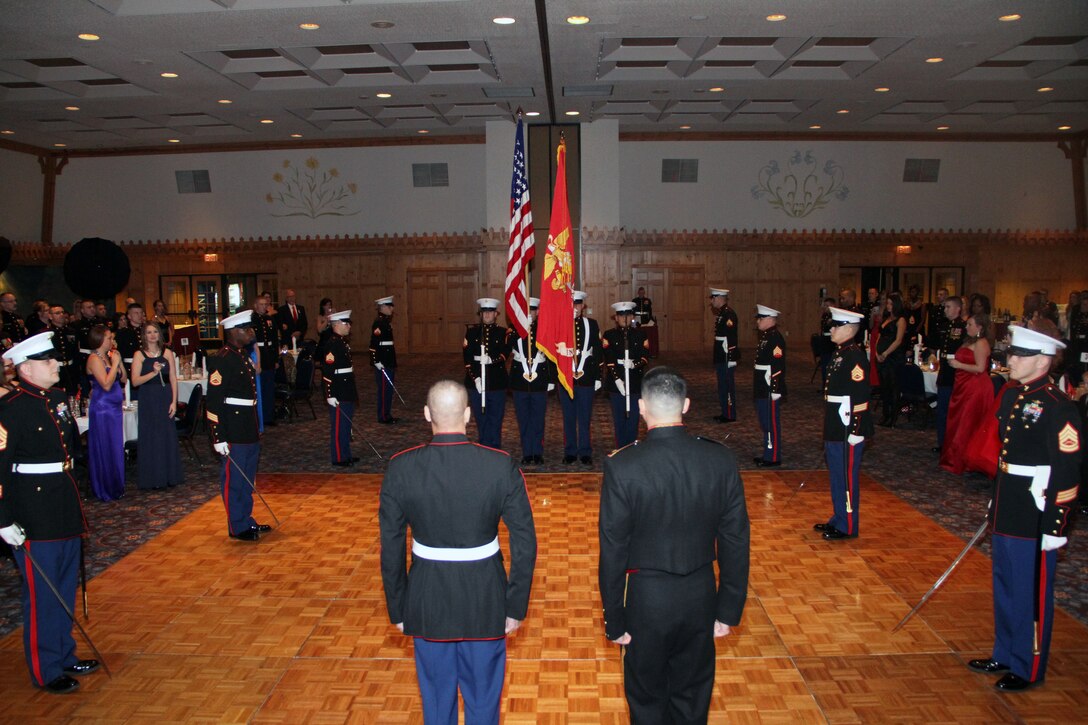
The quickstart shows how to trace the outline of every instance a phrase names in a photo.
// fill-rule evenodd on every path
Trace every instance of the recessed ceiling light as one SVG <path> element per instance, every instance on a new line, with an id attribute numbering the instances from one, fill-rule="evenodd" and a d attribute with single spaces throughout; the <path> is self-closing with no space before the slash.
<path id="1" fill-rule="evenodd" d="M 375 21 L 371 23 L 372 27 L 379 29 L 387 29 L 395 27 L 395 23 L 390 21 Z"/>
<path id="2" fill-rule="evenodd" d="M 940 125 L 942 126 L 938 126 L 936 130 L 940 131 L 944 131 L 949 130 L 950 127 L 946 125 Z"/>
<path id="3" fill-rule="evenodd" d="M 930 57 L 932 58 L 927 58 L 925 62 L 928 63 L 934 64 L 943 62 L 944 59 L 940 57 Z"/>
<path id="4" fill-rule="evenodd" d="M 1066 131 L 1071 130 L 1071 126 L 1067 125 L 1063 125 L 1058 127 L 1059 132 L 1060 131 Z M 11 133 L 6 131 L 5 131 L 5 133 Z"/>
<path id="5" fill-rule="evenodd" d="M 495 17 L 492 22 L 499 25 L 511 25 L 516 22 L 515 18 L 509 17 Z"/>
<path id="6" fill-rule="evenodd" d="M 784 14 L 773 14 L 766 16 L 766 20 L 770 22 L 778 22 L 786 20 L 787 16 Z"/>
<path id="7" fill-rule="evenodd" d="M 890 88 L 886 87 L 878 87 L 874 89 L 874 91 L 880 93 L 885 93 L 890 91 Z"/>
<path id="8" fill-rule="evenodd" d="M 1022 16 L 1018 14 L 1008 14 L 1008 15 L 999 16 L 998 20 L 1002 22 L 1011 22 L 1015 21 L 1020 20 Z"/>
<path id="9" fill-rule="evenodd" d="M 7 135 L 13 135 L 15 132 L 13 130 L 7 129 L 3 129 L 5 130 L 0 130 L 0 134 Z"/>
<path id="10" fill-rule="evenodd" d="M 835 112 L 838 114 L 848 114 L 850 113 L 849 109 L 840 109 Z"/>
<path id="11" fill-rule="evenodd" d="M 428 134 L 429 132 L 429 130 L 425 129 L 419 129 L 418 131 L 417 129 L 417 134 Z"/>
<path id="12" fill-rule="evenodd" d="M 301 23 L 298 27 L 303 30 L 316 30 L 320 28 L 320 24 L 309 22 Z"/>
<path id="13" fill-rule="evenodd" d="M 178 139 L 167 139 L 168 143 L 180 143 L 180 140 Z"/>
<path id="14" fill-rule="evenodd" d="M 54 143 L 53 146 L 56 147 L 61 148 L 66 147 L 66 144 L 62 143 Z"/>
<path id="15" fill-rule="evenodd" d="M 708 88 L 709 92 L 716 93 L 723 92 L 725 89 L 722 87 L 710 87 L 712 88 Z"/>
<path id="16" fill-rule="evenodd" d="M 100 36 L 92 33 L 82 33 L 77 36 L 80 40 L 91 41 L 96 41 L 100 39 Z"/>
<path id="17" fill-rule="evenodd" d="M 687 130 L 691 129 L 691 126 L 685 124 L 678 127 L 682 130 Z"/>
<path id="18" fill-rule="evenodd" d="M 380 92 L 375 94 L 377 98 L 384 98 L 382 99 L 391 98 L 392 94 L 385 92 Z"/>
<path id="19" fill-rule="evenodd" d="M 234 102 L 233 101 L 229 99 L 219 99 L 218 102 L 220 104 L 225 104 L 223 105 L 231 104 Z"/>
<path id="20" fill-rule="evenodd" d="M 540 112 L 536 111 L 529 111 L 524 114 L 529 117 L 536 117 L 540 115 Z"/>
<path id="21" fill-rule="evenodd" d="M 275 120 L 269 119 L 261 119 L 260 122 L 262 124 L 273 124 Z"/>
<path id="22" fill-rule="evenodd" d="M 292 138 L 302 138 L 302 134 L 298 133 L 293 133 L 289 135 Z"/>
<path id="23" fill-rule="evenodd" d="M 580 15 L 567 16 L 566 21 L 567 23 L 573 25 L 582 25 L 586 24 L 590 22 L 590 18 L 588 16 Z"/>
<path id="24" fill-rule="evenodd" d="M 822 128 L 822 126 L 818 124 L 813 124 L 808 127 L 812 130 L 818 130 Z"/>
<path id="25" fill-rule="evenodd" d="M 77 111 L 81 109 L 77 106 L 67 106 L 66 105 L 65 110 L 72 111 Z"/>
<path id="26" fill-rule="evenodd" d="M 1052 87 L 1045 86 L 1037 89 L 1038 92 L 1050 92 L 1054 90 L 1054 88 Z"/>
<path id="27" fill-rule="evenodd" d="M 708 15 L 703 15 L 699 14 L 701 15 L 694 15 L 690 16 L 690 20 L 697 21 L 704 21 L 708 19 Z"/>
<path id="28" fill-rule="evenodd" d="M 163 72 L 159 75 L 164 78 L 170 78 L 170 79 L 179 77 L 178 76 L 178 74 L 174 72 Z"/>
<path id="29" fill-rule="evenodd" d="M 575 110 L 570 110 L 572 111 L 567 111 L 566 110 L 565 115 L 570 116 L 576 116 L 580 115 L 580 112 Z"/>

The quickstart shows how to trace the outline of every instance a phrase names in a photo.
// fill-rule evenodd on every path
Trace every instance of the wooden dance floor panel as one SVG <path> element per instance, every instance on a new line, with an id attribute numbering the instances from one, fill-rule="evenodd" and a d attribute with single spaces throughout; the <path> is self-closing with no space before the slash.
<path id="1" fill-rule="evenodd" d="M 50 696 L 32 688 L 23 662 L 21 629 L 0 641 L 0 722 L 422 723 L 410 642 L 388 623 L 380 577 L 377 510 L 380 475 L 260 475 L 258 485 L 283 526 L 254 545 L 227 540 L 222 503 L 216 498 L 90 582 L 91 619 L 85 625 L 114 672 L 83 677 L 81 691 L 69 696 Z M 856 722 L 1069 723 L 1088 713 L 1088 630 L 1063 612 L 1057 612 L 1047 682 L 1040 690 L 1004 695 L 992 691 L 993 678 L 969 672 L 964 662 L 988 654 L 993 639 L 989 559 L 973 550 L 936 595 L 899 634 L 890 632 L 962 548 L 963 543 L 869 478 L 863 478 L 861 538 L 827 543 L 810 527 L 830 512 L 826 472 L 744 473 L 752 536 L 750 595 L 741 626 L 717 644 L 717 673 L 711 722 Z M 626 723 L 619 648 L 604 640 L 596 572 L 599 474 L 531 474 L 527 479 L 538 532 L 539 557 L 528 619 L 510 642 L 503 717 L 507 723 Z M 258 500 L 255 516 L 272 523 Z"/>

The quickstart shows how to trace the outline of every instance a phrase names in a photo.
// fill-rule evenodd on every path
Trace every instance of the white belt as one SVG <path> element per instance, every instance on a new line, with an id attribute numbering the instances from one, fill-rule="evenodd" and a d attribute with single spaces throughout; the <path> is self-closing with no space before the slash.
<path id="1" fill-rule="evenodd" d="M 515 350 L 513 353 L 513 357 L 516 362 L 523 363 L 541 362 L 545 359 L 543 353 L 537 353 L 530 359 L 529 359 L 519 351 Z"/>
<path id="2" fill-rule="evenodd" d="M 63 462 L 54 462 L 52 463 L 16 463 L 12 464 L 12 471 L 16 473 L 33 474 L 39 474 L 60 473 L 71 466 Z"/>
<path id="3" fill-rule="evenodd" d="M 825 400 L 830 403 L 838 403 L 838 413 L 843 425 L 849 425 L 851 417 L 851 398 L 847 395 L 825 395 Z"/>
<path id="4" fill-rule="evenodd" d="M 344 374 L 353 372 L 353 366 L 348 367 L 335 369 L 332 372 L 332 374 Z"/>
<path id="5" fill-rule="evenodd" d="M 124 358 L 121 360 L 125 363 L 130 364 L 133 362 L 133 358 Z"/>
<path id="6" fill-rule="evenodd" d="M 412 549 L 413 555 L 427 560 L 456 562 L 475 561 L 488 558 L 499 552 L 499 543 L 497 537 L 485 545 L 469 548 L 435 548 L 424 545 L 417 541 L 413 540 Z"/>
<path id="7" fill-rule="evenodd" d="M 767 364 L 755 364 L 754 366 L 755 370 L 760 370 L 764 371 L 764 376 L 767 386 L 770 387 L 771 383 L 771 365 Z"/>
<path id="8" fill-rule="evenodd" d="M 484 356 L 474 356 L 473 359 L 474 360 L 482 363 Z M 492 362 L 488 364 L 494 364 L 496 360 L 491 360 L 493 361 Z"/>
<path id="9" fill-rule="evenodd" d="M 1028 466 L 1015 464 L 1011 464 L 1001 461 L 999 465 L 1000 470 L 1012 475 L 1028 477 L 1034 477 L 1040 466 Z"/>
<path id="10" fill-rule="evenodd" d="M 80 348 L 78 353 L 89 355 L 93 354 L 93 350 Z"/>
<path id="11" fill-rule="evenodd" d="M 254 344 L 258 347 L 263 347 L 269 344 L 270 343 L 264 342 L 257 342 Z"/>
<path id="12" fill-rule="evenodd" d="M 728 339 L 726 336 L 715 336 L 715 341 L 724 341 Z"/>
<path id="13" fill-rule="evenodd" d="M 1048 487 L 1051 470 L 1050 465 L 1028 466 L 1007 463 L 999 460 L 998 468 L 1003 472 L 1017 476 L 1028 477 L 1032 479 L 1029 488 L 1029 492 L 1032 496 L 1038 511 L 1044 511 L 1046 503 L 1045 498 L 1045 493 Z"/>
<path id="14" fill-rule="evenodd" d="M 769 364 L 765 365 L 759 364 L 755 364 L 754 367 L 757 370 L 761 370 L 768 371 L 772 368 Z"/>
<path id="15" fill-rule="evenodd" d="M 394 345 L 394 341 L 382 341 L 378 343 L 381 346 L 392 346 Z"/>
<path id="16" fill-rule="evenodd" d="M 949 353 L 951 354 L 946 354 L 945 357 L 946 359 L 951 360 L 955 359 L 955 353 Z"/>
<path id="17" fill-rule="evenodd" d="M 232 397 L 225 397 L 224 403 L 228 405 L 243 406 L 252 406 L 256 405 L 256 400 L 252 399 L 244 399 Z"/>
<path id="18" fill-rule="evenodd" d="M 70 364 L 68 361 L 58 361 L 58 366 L 66 366 Z"/>
<path id="19" fill-rule="evenodd" d="M 835 403 L 850 402 L 850 397 L 845 395 L 826 395 L 824 399 L 828 402 Z"/>

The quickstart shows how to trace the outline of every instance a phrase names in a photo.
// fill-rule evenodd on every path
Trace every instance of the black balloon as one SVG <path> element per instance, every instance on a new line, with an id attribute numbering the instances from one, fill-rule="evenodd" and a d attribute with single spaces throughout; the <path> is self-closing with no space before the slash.
<path id="1" fill-rule="evenodd" d="M 0 273 L 3 273 L 7 268 L 10 262 L 12 255 L 12 246 L 10 241 L 5 237 L 0 236 Z"/>
<path id="2" fill-rule="evenodd" d="M 64 268 L 65 281 L 72 291 L 84 298 L 95 299 L 111 298 L 127 287 L 131 270 L 127 254 L 114 242 L 96 237 L 85 238 L 74 244 L 65 257 Z"/>

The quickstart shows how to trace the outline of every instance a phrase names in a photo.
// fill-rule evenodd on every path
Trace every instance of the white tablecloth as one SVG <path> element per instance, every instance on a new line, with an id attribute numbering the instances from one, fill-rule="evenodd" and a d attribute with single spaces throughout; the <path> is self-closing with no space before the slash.
<path id="1" fill-rule="evenodd" d="M 198 384 L 206 395 L 207 389 L 207 377 L 200 378 L 184 379 L 178 379 L 178 402 L 187 404 L 194 389 Z"/>
<path id="2" fill-rule="evenodd" d="M 937 383 L 938 371 L 922 370 L 925 392 L 931 395 L 937 395 Z"/>
<path id="3" fill-rule="evenodd" d="M 137 404 L 133 403 L 130 409 L 126 409 L 123 414 L 123 419 L 124 441 L 127 442 L 137 440 L 138 428 L 138 411 Z M 78 430 L 81 435 L 87 432 L 89 428 L 89 416 L 80 416 L 76 418 Z"/>

